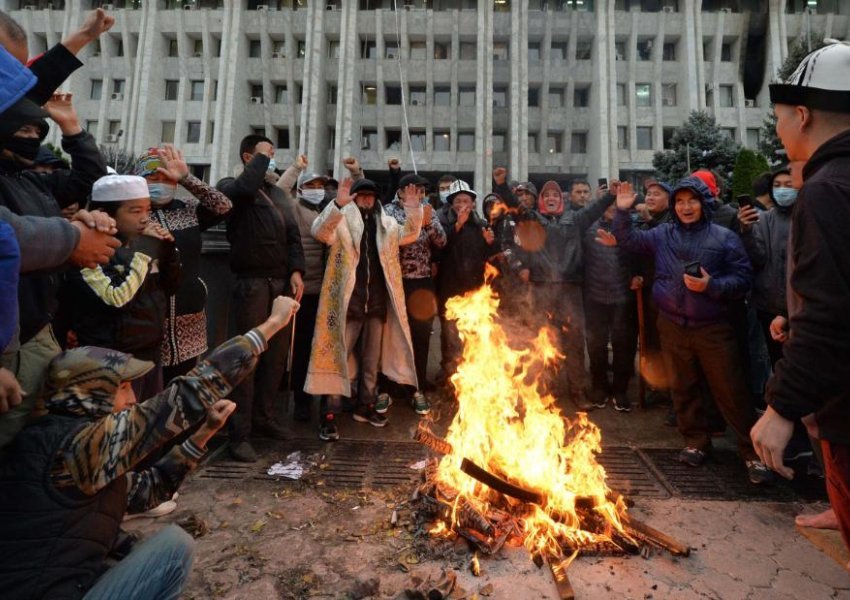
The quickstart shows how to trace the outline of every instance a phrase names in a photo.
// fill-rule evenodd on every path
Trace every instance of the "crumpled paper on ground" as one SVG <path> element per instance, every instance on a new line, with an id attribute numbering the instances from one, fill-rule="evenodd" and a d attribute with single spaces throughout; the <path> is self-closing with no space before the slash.
<path id="1" fill-rule="evenodd" d="M 277 476 L 295 480 L 301 479 L 307 468 L 307 465 L 301 451 L 296 451 L 289 454 L 284 461 L 275 463 L 267 469 L 267 474 L 271 476 Z"/>

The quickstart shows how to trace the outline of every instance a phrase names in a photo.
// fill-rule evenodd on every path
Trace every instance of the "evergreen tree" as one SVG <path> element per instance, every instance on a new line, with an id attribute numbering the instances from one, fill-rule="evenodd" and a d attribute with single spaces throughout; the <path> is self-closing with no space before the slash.
<path id="1" fill-rule="evenodd" d="M 752 194 L 752 185 L 754 180 L 760 175 L 770 169 L 767 160 L 760 154 L 752 150 L 746 148 L 742 148 L 739 152 L 736 160 L 732 178 L 732 190 L 733 198 L 743 194 Z"/>
<path id="2" fill-rule="evenodd" d="M 713 116 L 704 111 L 693 111 L 686 122 L 673 133 L 668 150 L 656 152 L 653 159 L 653 165 L 659 178 L 666 181 L 673 182 L 700 168 L 712 169 L 723 179 L 728 180 L 732 173 L 738 152 L 739 145 L 722 132 Z"/>

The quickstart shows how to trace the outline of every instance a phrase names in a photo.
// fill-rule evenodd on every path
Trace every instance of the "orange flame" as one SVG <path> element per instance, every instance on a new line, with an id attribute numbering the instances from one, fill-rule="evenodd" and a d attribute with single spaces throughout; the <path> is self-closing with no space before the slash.
<path id="1" fill-rule="evenodd" d="M 500 303 L 489 286 L 494 274 L 488 269 L 487 283 L 479 289 L 448 301 L 447 318 L 455 319 L 464 347 L 462 360 L 451 380 L 459 402 L 459 409 L 445 437 L 454 450 L 439 462 L 437 477 L 459 491 L 458 500 L 464 499 L 486 512 L 489 489 L 459 470 L 464 457 L 516 485 L 542 494 L 546 499 L 544 507 L 533 505 L 523 524 L 524 545 L 531 551 L 563 559 L 565 548 L 578 548 L 587 544 L 608 541 L 613 528 L 626 535 L 620 520 L 626 510 L 623 500 L 609 501 L 610 491 L 605 482 L 605 471 L 594 458 L 601 450 L 601 433 L 583 412 L 572 419 L 564 418 L 550 394 L 540 395 L 540 377 L 545 369 L 553 369 L 565 357 L 558 351 L 548 330 L 542 329 L 527 349 L 509 347 L 507 334 L 495 318 Z M 605 527 L 591 531 L 584 530 L 576 506 L 576 497 L 591 505 Z"/>

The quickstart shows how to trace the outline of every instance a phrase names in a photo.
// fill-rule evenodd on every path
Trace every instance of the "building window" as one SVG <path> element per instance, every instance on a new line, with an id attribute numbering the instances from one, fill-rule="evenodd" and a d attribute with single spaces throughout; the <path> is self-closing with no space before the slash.
<path id="1" fill-rule="evenodd" d="M 296 58 L 305 58 L 307 53 L 306 46 L 306 40 L 298 40 L 297 45 L 297 51 Z"/>
<path id="2" fill-rule="evenodd" d="M 186 143 L 200 143 L 201 125 L 200 121 L 187 121 L 187 130 Z"/>
<path id="3" fill-rule="evenodd" d="M 434 60 L 446 60 L 451 58 L 451 43 L 440 43 L 434 42 Z"/>
<path id="4" fill-rule="evenodd" d="M 507 61 L 509 58 L 509 45 L 505 42 L 494 42 L 493 47 L 493 59 L 496 61 Z"/>
<path id="5" fill-rule="evenodd" d="M 672 127 L 664 127 L 662 130 L 662 139 L 663 147 L 665 150 L 672 148 L 672 139 L 675 133 L 676 128 Z"/>
<path id="6" fill-rule="evenodd" d="M 385 85 L 385 104 L 390 105 L 401 105 L 401 87 L 398 85 Z"/>
<path id="7" fill-rule="evenodd" d="M 337 40 L 332 40 L 328 42 L 328 58 L 335 59 L 340 59 L 340 42 Z"/>
<path id="8" fill-rule="evenodd" d="M 222 39 L 213 37 L 214 57 L 220 57 L 222 48 Z"/>
<path id="9" fill-rule="evenodd" d="M 550 108 L 560 108 L 564 106 L 564 88 L 560 87 L 550 87 L 548 93 L 548 103 Z"/>
<path id="10" fill-rule="evenodd" d="M 662 92 L 662 106 L 668 106 L 670 107 L 677 106 L 677 83 L 664 83 L 661 90 Z"/>
<path id="11" fill-rule="evenodd" d="M 336 105 L 338 93 L 338 89 L 336 85 L 329 85 L 327 89 L 327 103 L 330 105 Z"/>
<path id="12" fill-rule="evenodd" d="M 289 149 L 290 147 L 290 134 L 288 128 L 276 128 L 275 132 L 276 134 L 276 148 Z"/>
<path id="13" fill-rule="evenodd" d="M 734 106 L 734 89 L 732 85 L 720 85 L 718 89 L 719 95 L 718 99 L 719 101 L 719 106 L 723 108 L 728 108 Z"/>
<path id="14" fill-rule="evenodd" d="M 615 42 L 615 59 L 618 61 L 623 61 L 627 60 L 627 55 L 626 42 L 622 41 L 617 41 L 619 42 Z"/>
<path id="15" fill-rule="evenodd" d="M 217 99 L 217 93 L 218 81 L 213 79 L 212 84 L 210 89 L 211 97 L 211 101 L 216 101 Z"/>
<path id="16" fill-rule="evenodd" d="M 377 104 L 377 87 L 374 85 L 364 85 L 362 88 L 362 103 L 368 105 L 373 105 Z"/>
<path id="17" fill-rule="evenodd" d="M 539 152 L 538 141 L 538 134 L 534 133 L 529 133 L 527 140 L 527 153 L 535 153 Z"/>
<path id="18" fill-rule="evenodd" d="M 287 54 L 286 45 L 286 40 L 272 40 L 272 58 L 285 58 Z"/>
<path id="19" fill-rule="evenodd" d="M 627 99 L 626 90 L 626 84 L 622 83 L 616 84 L 617 104 L 619 106 L 627 106 L 626 97 Z"/>
<path id="20" fill-rule="evenodd" d="M 433 150 L 436 151 L 449 151 L 451 148 L 451 143 L 450 132 L 441 130 L 439 131 L 434 131 L 433 138 L 434 143 Z"/>
<path id="21" fill-rule="evenodd" d="M 457 150 L 460 152 L 474 152 L 475 148 L 475 136 L 474 132 L 465 131 L 467 132 L 458 132 L 458 146 Z"/>
<path id="22" fill-rule="evenodd" d="M 547 146 L 546 151 L 550 154 L 558 154 L 562 153 L 562 133 L 549 133 L 547 136 Z"/>
<path id="23" fill-rule="evenodd" d="M 653 39 L 645 39 L 641 40 L 639 39 L 636 46 L 637 54 L 637 59 L 640 61 L 652 61 L 652 51 L 654 43 Z"/>
<path id="24" fill-rule="evenodd" d="M 573 132 L 571 135 L 571 152 L 574 154 L 587 154 L 587 132 Z"/>
<path id="25" fill-rule="evenodd" d="M 260 104 L 264 103 L 264 90 L 262 84 L 250 84 L 250 95 L 252 99 L 257 98 Z"/>
<path id="26" fill-rule="evenodd" d="M 451 88 L 447 86 L 434 86 L 434 106 L 451 106 Z"/>
<path id="27" fill-rule="evenodd" d="M 573 103 L 574 107 L 585 107 L 589 106 L 589 102 L 590 90 L 589 86 L 578 86 L 574 88 L 574 94 Z"/>
<path id="28" fill-rule="evenodd" d="M 116 42 L 116 56 L 119 57 L 123 57 L 124 55 L 124 48 L 123 39 L 117 39 Z"/>
<path id="29" fill-rule="evenodd" d="M 85 130 L 93 136 L 93 137 L 97 137 L 98 125 L 99 124 L 97 120 L 87 120 Z"/>
<path id="30" fill-rule="evenodd" d="M 629 146 L 628 141 L 628 130 L 626 126 L 617 126 L 617 137 L 618 149 L 623 150 L 628 150 Z"/>
<path id="31" fill-rule="evenodd" d="M 168 57 L 179 57 L 179 47 L 177 39 L 168 39 Z"/>
<path id="32" fill-rule="evenodd" d="M 204 94 L 204 80 L 191 80 L 190 95 L 190 100 L 195 101 L 202 101 Z"/>
<path id="33" fill-rule="evenodd" d="M 397 59 L 399 56 L 399 47 L 397 42 L 393 41 L 391 42 L 385 42 L 385 50 L 384 57 L 387 59 Z"/>
<path id="34" fill-rule="evenodd" d="M 492 138 L 492 152 L 505 152 L 506 148 L 506 136 L 505 132 L 494 132 Z"/>
<path id="35" fill-rule="evenodd" d="M 503 87 L 495 87 L 493 90 L 493 96 L 492 94 L 494 108 L 506 108 L 508 103 L 507 88 Z"/>
<path id="36" fill-rule="evenodd" d="M 540 61 L 541 57 L 540 50 L 540 42 L 529 42 L 528 47 L 527 58 L 529 62 L 535 62 Z"/>
<path id="37" fill-rule="evenodd" d="M 409 53 L 410 59 L 417 60 L 423 60 L 427 58 L 427 46 L 426 42 L 422 41 L 418 41 L 414 42 L 410 42 Z"/>
<path id="38" fill-rule="evenodd" d="M 410 147 L 412 151 L 419 152 L 424 152 L 426 148 L 426 132 L 423 130 L 410 130 L 409 134 L 410 138 Z"/>
<path id="39" fill-rule="evenodd" d="M 378 150 L 378 135 L 377 130 L 373 129 L 362 129 L 362 139 L 361 148 L 365 150 Z"/>
<path id="40" fill-rule="evenodd" d="M 121 124 L 120 120 L 109 120 L 108 123 L 108 133 L 112 135 L 118 135 L 122 132 L 121 128 Z"/>
<path id="41" fill-rule="evenodd" d="M 334 127 L 328 127 L 328 148 L 332 149 L 336 148 L 336 131 Z"/>
<path id="42" fill-rule="evenodd" d="M 204 49 L 203 40 L 200 38 L 193 40 L 193 56 L 198 57 L 202 57 L 204 53 Z"/>
<path id="43" fill-rule="evenodd" d="M 100 79 L 92 79 L 91 82 L 90 95 L 90 99 L 95 100 L 100 100 L 102 96 L 103 81 Z"/>
<path id="44" fill-rule="evenodd" d="M 748 128 L 746 131 L 746 146 L 752 149 L 758 149 L 760 142 L 760 130 L 757 128 Z"/>
<path id="45" fill-rule="evenodd" d="M 713 59 L 712 52 L 712 43 L 711 38 L 703 42 L 703 58 L 704 62 L 708 62 Z"/>
<path id="46" fill-rule="evenodd" d="M 389 129 L 385 131 L 385 148 L 388 150 L 397 151 L 401 151 L 401 146 L 402 134 L 401 130 L 389 130 Z"/>
<path id="47" fill-rule="evenodd" d="M 214 140 L 215 126 L 215 125 L 214 121 L 210 121 L 208 125 L 208 129 L 207 142 L 208 144 L 212 144 Z"/>
<path id="48" fill-rule="evenodd" d="M 261 41 L 253 39 L 249 41 L 249 46 L 248 53 L 249 57 L 254 58 L 261 58 Z"/>
<path id="49" fill-rule="evenodd" d="M 467 107 L 475 107 L 476 103 L 476 91 L 474 87 L 459 87 L 458 102 L 458 106 Z"/>
<path id="50" fill-rule="evenodd" d="M 731 140 L 734 141 L 736 140 L 736 129 L 734 128 L 721 128 L 721 132 L 727 137 Z"/>
<path id="51" fill-rule="evenodd" d="M 636 142 L 638 150 L 653 150 L 652 135 L 652 127 L 646 127 L 638 126 L 636 129 Z"/>
<path id="52" fill-rule="evenodd" d="M 161 129 L 161 141 L 164 143 L 174 143 L 175 139 L 175 135 L 176 121 L 163 121 Z"/>
<path id="53" fill-rule="evenodd" d="M 662 57 L 664 61 L 677 61 L 677 42 L 665 42 L 663 46 L 663 50 Z"/>
<path id="54" fill-rule="evenodd" d="M 536 87 L 528 87 L 528 100 L 527 105 L 530 107 L 539 107 L 539 95 L 540 90 Z"/>
<path id="55" fill-rule="evenodd" d="M 412 86 L 409 88 L 410 102 L 410 106 L 425 106 L 427 103 L 427 90 L 425 86 Z"/>
<path id="56" fill-rule="evenodd" d="M 639 83 L 635 85 L 636 107 L 652 107 L 651 84 L 647 83 Z"/>
<path id="57" fill-rule="evenodd" d="M 288 90 L 286 84 L 279 84 L 274 86 L 275 104 L 289 104 L 288 95 Z M 336 98 L 334 94 L 333 98 L 333 102 L 335 102 Z M 331 99 L 329 97 L 329 104 Z"/>
<path id="58" fill-rule="evenodd" d="M 113 79 L 113 94 L 123 95 L 125 90 L 125 79 Z"/>
<path id="59" fill-rule="evenodd" d="M 477 48 L 475 42 L 460 42 L 460 60 L 477 60 Z"/>
<path id="60" fill-rule="evenodd" d="M 726 42 L 721 45 L 721 62 L 733 62 L 733 46 L 731 42 Z"/>
<path id="61" fill-rule="evenodd" d="M 179 80 L 165 80 L 165 100 L 177 100 L 179 91 Z"/>
<path id="62" fill-rule="evenodd" d="M 592 50 L 593 46 L 592 42 L 588 41 L 579 41 L 576 46 L 576 60 L 591 60 L 592 56 Z"/>
<path id="63" fill-rule="evenodd" d="M 550 60 L 567 60 L 568 56 L 568 41 L 552 41 L 550 48 Z"/>

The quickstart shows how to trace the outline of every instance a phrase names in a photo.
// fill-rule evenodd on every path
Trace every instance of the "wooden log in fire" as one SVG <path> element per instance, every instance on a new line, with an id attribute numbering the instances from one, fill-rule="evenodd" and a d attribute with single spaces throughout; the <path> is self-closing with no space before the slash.
<path id="1" fill-rule="evenodd" d="M 575 595 L 566 570 L 571 561 L 570 559 L 562 560 L 553 560 L 551 559 L 547 561 L 557 589 L 559 600 L 574 600 Z"/>
<path id="2" fill-rule="evenodd" d="M 426 446 L 435 452 L 444 455 L 449 455 L 452 451 L 452 447 L 450 443 L 435 435 L 426 427 L 420 424 L 417 429 L 414 435 L 414 440 Z"/>
<path id="3" fill-rule="evenodd" d="M 627 533 L 636 539 L 653 545 L 668 551 L 675 556 L 689 556 L 690 550 L 688 546 L 632 517 L 629 517 L 622 522 Z"/>
<path id="4" fill-rule="evenodd" d="M 527 502 L 543 506 L 545 500 L 543 496 L 537 492 L 525 489 L 508 482 L 501 478 L 487 471 L 468 459 L 464 457 L 460 468 L 463 472 L 491 488 L 505 495 Z"/>

